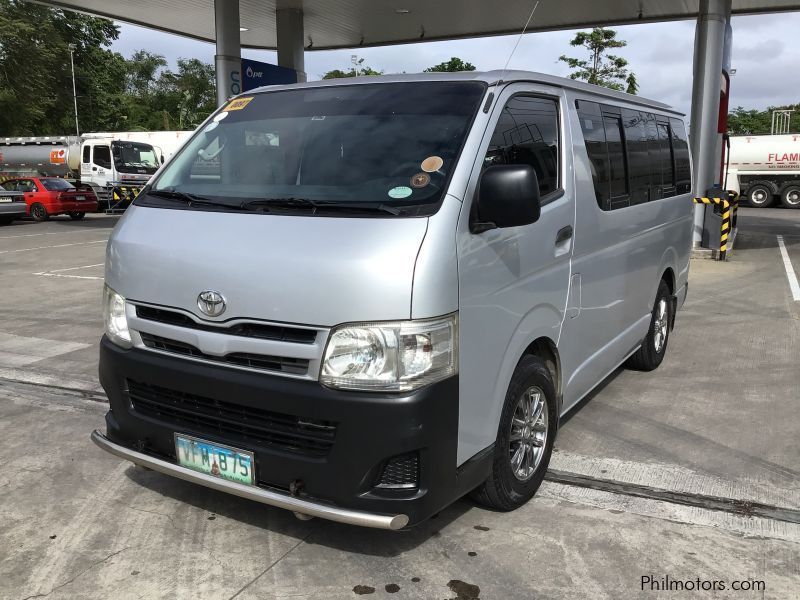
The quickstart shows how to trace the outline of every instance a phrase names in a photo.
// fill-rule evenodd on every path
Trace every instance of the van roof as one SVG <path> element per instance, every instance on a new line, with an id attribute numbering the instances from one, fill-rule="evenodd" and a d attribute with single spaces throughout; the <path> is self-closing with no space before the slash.
<path id="1" fill-rule="evenodd" d="M 251 90 L 248 94 L 285 89 L 367 84 L 372 83 L 389 83 L 423 81 L 481 81 L 493 86 L 499 83 L 524 82 L 541 83 L 594 95 L 600 98 L 611 98 L 616 100 L 653 108 L 680 116 L 684 114 L 661 102 L 566 78 L 531 71 L 513 70 L 493 70 L 482 72 L 477 71 L 450 73 L 438 73 L 394 74 L 323 80 L 286 85 L 266 86 Z"/>

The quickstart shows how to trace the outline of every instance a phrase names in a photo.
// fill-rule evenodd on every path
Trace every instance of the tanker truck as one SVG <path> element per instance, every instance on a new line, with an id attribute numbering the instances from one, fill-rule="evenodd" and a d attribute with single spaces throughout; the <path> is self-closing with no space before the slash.
<path id="1" fill-rule="evenodd" d="M 72 182 L 78 187 L 90 187 L 96 194 L 101 204 L 110 209 L 123 209 L 129 204 L 160 166 L 160 157 L 153 145 L 121 139 L 113 134 L 101 137 L 89 134 L 80 136 L 0 138 L 0 178 L 5 179 L 27 175 L 60 177 Z"/>
<path id="2" fill-rule="evenodd" d="M 740 136 L 730 137 L 729 164 L 727 175 L 727 188 L 737 191 L 750 206 L 759 207 L 768 207 L 778 202 L 789 208 L 800 208 L 800 134 Z"/>

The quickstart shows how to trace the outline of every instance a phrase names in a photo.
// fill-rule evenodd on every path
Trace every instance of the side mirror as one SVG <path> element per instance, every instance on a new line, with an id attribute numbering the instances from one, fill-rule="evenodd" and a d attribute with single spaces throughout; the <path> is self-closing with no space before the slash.
<path id="1" fill-rule="evenodd" d="M 481 233 L 490 229 L 520 226 L 536 222 L 540 216 L 540 198 L 537 174 L 531 165 L 495 165 L 487 168 L 482 174 L 478 186 L 476 211 L 470 227 L 471 233 Z"/>

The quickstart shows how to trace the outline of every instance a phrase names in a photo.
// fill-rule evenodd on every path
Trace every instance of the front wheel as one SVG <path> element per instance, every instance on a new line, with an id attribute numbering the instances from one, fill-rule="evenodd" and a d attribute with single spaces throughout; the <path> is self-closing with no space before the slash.
<path id="1" fill-rule="evenodd" d="M 487 507 L 503 511 L 513 510 L 526 503 L 537 491 L 547 470 L 557 429 L 558 412 L 552 375 L 542 360 L 534 356 L 524 356 L 517 366 L 508 389 L 500 421 L 493 453 L 491 472 L 487 480 L 473 492 L 474 499 Z"/>
<path id="2" fill-rule="evenodd" d="M 45 221 L 49 219 L 49 215 L 45 207 L 40 203 L 34 203 L 30 208 L 30 214 L 33 219 L 38 222 Z"/>
<path id="3" fill-rule="evenodd" d="M 70 212 L 69 215 L 70 219 L 75 220 L 82 220 L 85 216 L 86 212 Z"/>
<path id="4" fill-rule="evenodd" d="M 800 185 L 790 185 L 782 190 L 781 197 L 781 201 L 784 206 L 788 208 L 800 208 Z"/>
<path id="5" fill-rule="evenodd" d="M 759 184 L 749 187 L 747 194 L 747 199 L 750 206 L 755 207 L 764 208 L 770 206 L 773 201 L 773 194 L 771 189 L 767 185 Z"/>
<path id="6" fill-rule="evenodd" d="M 650 327 L 646 338 L 637 352 L 628 359 L 626 366 L 631 369 L 643 371 L 652 371 L 660 365 L 665 355 L 669 339 L 672 316 L 672 304 L 669 289 L 665 281 L 661 280 L 658 289 L 656 299 L 652 313 Z"/>

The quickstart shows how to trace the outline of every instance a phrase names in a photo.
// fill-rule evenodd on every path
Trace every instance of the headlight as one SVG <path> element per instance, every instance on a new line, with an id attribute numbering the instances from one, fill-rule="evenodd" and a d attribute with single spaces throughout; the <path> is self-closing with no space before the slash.
<path id="1" fill-rule="evenodd" d="M 113 343 L 124 348 L 129 348 L 133 346 L 125 312 L 125 298 L 118 294 L 107 285 L 104 285 L 104 319 L 106 335 Z"/>
<path id="2" fill-rule="evenodd" d="M 320 379 L 323 384 L 334 388 L 360 390 L 393 391 L 409 391 L 440 380 L 457 373 L 457 343 L 458 335 L 456 314 L 437 319 L 381 323 L 351 324 L 335 328 L 329 337 L 321 371 Z"/>

